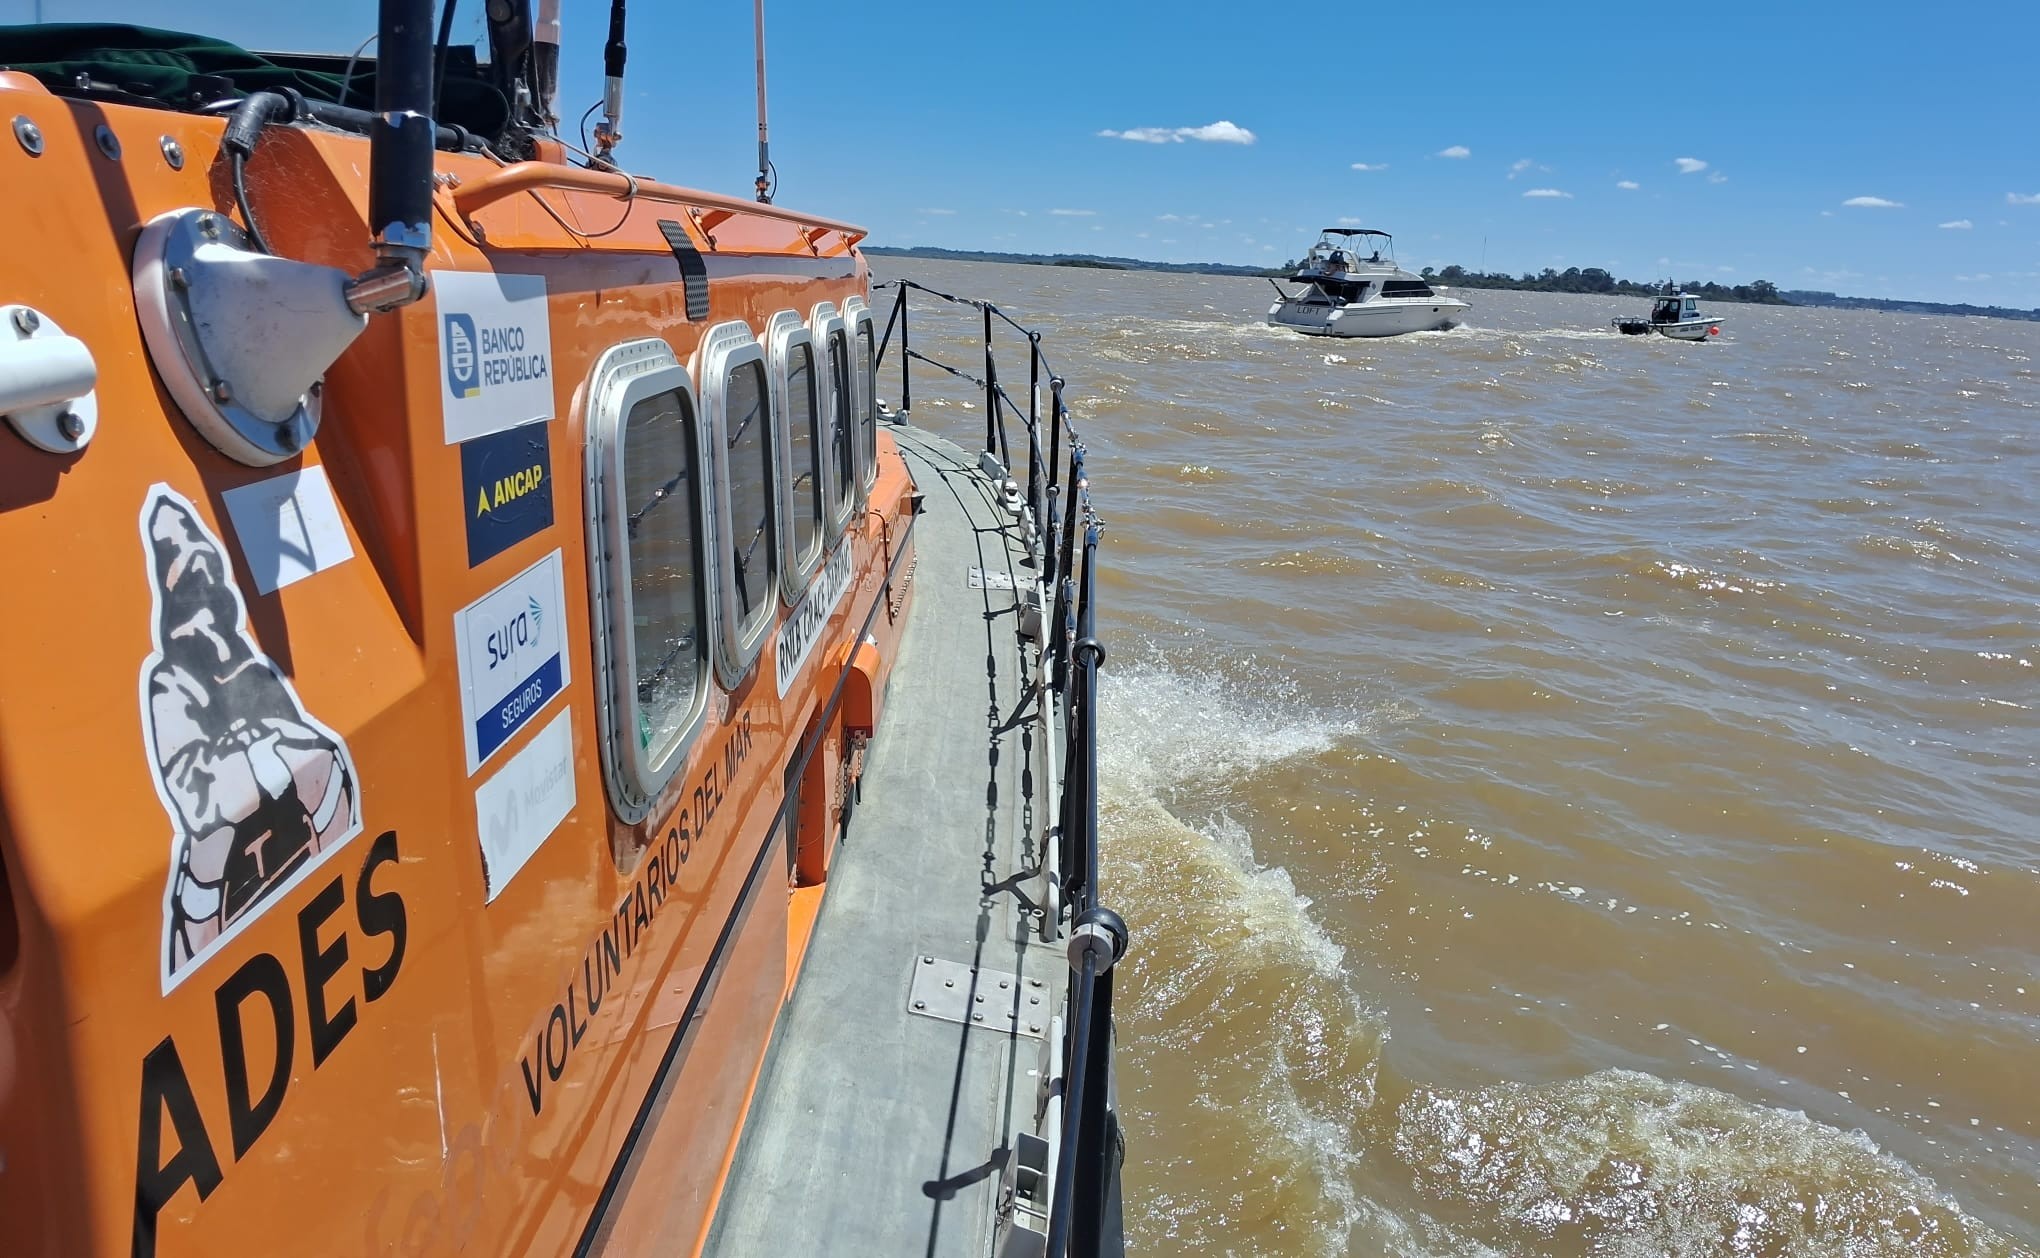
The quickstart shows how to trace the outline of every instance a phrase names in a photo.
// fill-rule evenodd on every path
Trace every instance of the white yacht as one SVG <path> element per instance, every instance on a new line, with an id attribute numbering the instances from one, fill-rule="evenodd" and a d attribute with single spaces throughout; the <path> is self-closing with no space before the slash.
<path id="1" fill-rule="evenodd" d="M 1326 227 L 1289 281 L 1307 286 L 1294 294 L 1271 279 L 1281 297 L 1269 310 L 1267 323 L 1313 335 L 1345 337 L 1383 337 L 1452 327 L 1471 308 L 1467 302 L 1437 295 L 1423 277 L 1401 269 L 1394 260 L 1392 235 L 1374 229 Z"/>

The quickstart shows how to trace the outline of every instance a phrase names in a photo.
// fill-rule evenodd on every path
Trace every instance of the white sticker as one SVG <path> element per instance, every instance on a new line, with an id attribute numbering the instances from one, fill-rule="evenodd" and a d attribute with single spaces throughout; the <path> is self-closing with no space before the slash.
<path id="1" fill-rule="evenodd" d="M 444 438 L 449 445 L 552 417 L 554 402 L 549 318 L 544 277 L 535 275 L 434 271 L 431 278 L 438 308 Z"/>
<path id="2" fill-rule="evenodd" d="M 571 708 L 565 708 L 475 791 L 476 817 L 486 885 L 486 899 L 492 903 L 544 842 L 571 813 L 576 803 Z"/>
<path id="3" fill-rule="evenodd" d="M 462 695 L 463 730 L 468 770 L 471 774 L 563 690 L 571 679 L 564 635 L 565 605 L 561 551 L 557 550 L 454 616 Z"/>
<path id="4" fill-rule="evenodd" d="M 834 612 L 850 585 L 852 576 L 851 545 L 847 538 L 806 590 L 800 603 L 781 628 L 777 638 L 775 665 L 778 694 L 783 699 L 821 636 L 821 631 Z"/>
<path id="5" fill-rule="evenodd" d="M 223 492 L 222 500 L 244 554 L 257 592 L 266 595 L 354 557 L 329 481 L 323 467 L 314 466 Z"/>

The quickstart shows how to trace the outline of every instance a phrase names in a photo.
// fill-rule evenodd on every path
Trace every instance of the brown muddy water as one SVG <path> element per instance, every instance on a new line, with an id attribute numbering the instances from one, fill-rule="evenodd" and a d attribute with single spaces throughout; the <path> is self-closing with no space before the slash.
<path id="1" fill-rule="evenodd" d="M 1103 748 L 1107 891 L 1136 931 L 1118 991 L 1130 1249 L 1141 1254 L 2031 1255 L 2040 1242 L 2040 506 L 2040 324 L 1725 305 L 1719 343 L 1624 339 L 1606 325 L 1643 301 L 1477 291 L 1466 327 L 1382 341 L 1314 340 L 1261 325 L 1271 293 L 1264 281 L 879 259 L 875 271 L 990 299 L 1039 330 L 1070 391 L 1108 528 L 1101 563 L 1108 683 Z M 983 436 L 982 399 L 929 373 L 915 376 L 915 419 L 967 442 Z M 915 347 L 970 369 L 982 361 L 974 324 L 916 308 Z"/>

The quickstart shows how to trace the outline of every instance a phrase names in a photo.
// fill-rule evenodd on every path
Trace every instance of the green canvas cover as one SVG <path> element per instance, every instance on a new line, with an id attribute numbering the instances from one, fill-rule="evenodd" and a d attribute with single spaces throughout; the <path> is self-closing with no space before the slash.
<path id="1" fill-rule="evenodd" d="M 115 93 L 174 108 L 188 108 L 265 89 L 290 88 L 313 100 L 368 109 L 374 102 L 375 62 L 364 56 L 350 81 L 341 73 L 291 66 L 211 37 L 130 25 L 85 22 L 0 26 L 0 66 L 32 75 L 56 92 Z M 507 104 L 490 84 L 447 74 L 440 106 L 440 119 L 485 136 L 497 135 L 508 116 Z"/>

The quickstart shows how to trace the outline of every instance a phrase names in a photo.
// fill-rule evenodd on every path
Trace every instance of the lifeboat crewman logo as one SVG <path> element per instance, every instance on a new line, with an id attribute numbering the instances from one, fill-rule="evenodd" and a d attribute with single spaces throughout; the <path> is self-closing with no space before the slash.
<path id="1" fill-rule="evenodd" d="M 449 391 L 454 398 L 471 398 L 481 395 L 481 386 L 479 377 L 476 328 L 472 318 L 466 314 L 448 313 L 443 316 L 447 381 Z"/>
<path id="2" fill-rule="evenodd" d="M 241 927 L 260 915 L 261 907 L 362 829 L 359 782 L 345 742 L 307 712 L 277 664 L 263 653 L 247 631 L 245 609 L 222 546 L 187 499 L 158 483 L 144 500 L 139 523 L 153 581 L 153 650 L 143 663 L 140 678 L 142 713 L 157 792 L 174 828 L 164 914 L 163 983 L 166 991 Z"/>

